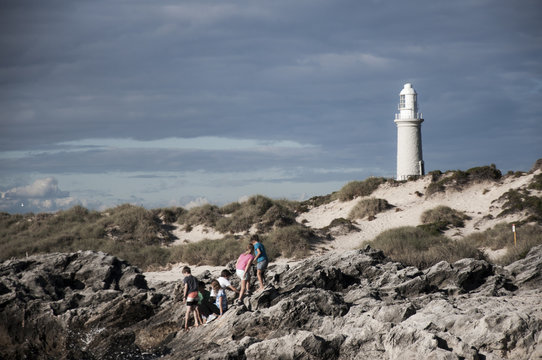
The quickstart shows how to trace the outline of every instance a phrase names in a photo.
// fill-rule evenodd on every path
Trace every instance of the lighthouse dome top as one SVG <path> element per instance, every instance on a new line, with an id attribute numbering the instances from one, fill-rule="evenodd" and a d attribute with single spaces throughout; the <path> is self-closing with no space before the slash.
<path id="1" fill-rule="evenodd" d="M 412 88 L 412 84 L 410 83 L 406 83 L 405 85 L 404 83 L 404 88 L 401 90 L 400 95 L 415 95 L 416 93 L 416 91 Z"/>

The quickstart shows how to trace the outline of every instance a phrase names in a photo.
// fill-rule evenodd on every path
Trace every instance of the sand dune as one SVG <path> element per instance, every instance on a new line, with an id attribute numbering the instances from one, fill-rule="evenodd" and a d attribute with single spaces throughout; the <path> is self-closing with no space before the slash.
<path id="1" fill-rule="evenodd" d="M 431 181 L 431 176 L 426 176 L 416 181 L 409 181 L 396 186 L 387 183 L 380 186 L 370 197 L 385 199 L 395 207 L 377 215 L 374 220 L 359 220 L 353 223 L 360 231 L 337 236 L 333 240 L 317 246 L 317 250 L 338 250 L 342 251 L 354 249 L 360 247 L 364 242 L 372 239 L 385 230 L 403 226 L 415 226 L 421 224 L 420 219 L 423 212 L 441 205 L 447 206 L 456 210 L 465 212 L 471 219 L 466 221 L 464 228 L 448 230 L 446 235 L 454 240 L 478 231 L 483 231 L 501 222 L 515 222 L 522 218 L 524 214 L 516 214 L 506 217 L 496 217 L 502 210 L 503 203 L 497 200 L 510 189 L 524 189 L 541 170 L 533 173 L 518 177 L 506 177 L 498 182 L 488 182 L 473 184 L 459 191 L 448 190 L 444 193 L 435 193 L 429 197 L 425 197 L 426 190 Z M 297 217 L 297 221 L 315 229 L 319 229 L 327 226 L 336 218 L 347 218 L 352 209 L 362 198 L 358 197 L 350 201 L 344 202 L 336 201 L 313 208 Z M 210 228 L 198 224 L 189 233 L 179 228 L 173 232 L 177 238 L 176 244 L 200 241 L 204 239 L 221 239 L 224 235 Z M 181 269 L 185 264 L 177 264 L 172 267 L 163 271 L 144 273 L 149 281 L 176 281 L 182 278 Z M 196 275 L 207 270 L 218 274 L 223 267 L 199 266 L 194 270 Z M 498 256 L 500 253 L 493 253 L 489 256 Z M 280 259 L 281 263 L 289 259 Z"/>

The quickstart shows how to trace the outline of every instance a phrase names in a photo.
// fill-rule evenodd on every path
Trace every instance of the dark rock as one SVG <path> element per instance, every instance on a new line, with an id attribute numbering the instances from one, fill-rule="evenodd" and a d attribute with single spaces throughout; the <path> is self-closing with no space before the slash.
<path id="1" fill-rule="evenodd" d="M 370 249 L 331 253 L 303 260 L 295 265 L 273 265 L 269 267 L 266 290 L 248 296 L 242 305 L 232 305 L 222 317 L 206 325 L 183 332 L 185 306 L 173 297 L 175 283 L 163 283 L 155 290 L 149 290 L 140 271 L 121 260 L 101 253 L 83 252 L 68 254 L 52 254 L 4 262 L 0 267 L 0 357 L 4 359 L 76 359 L 272 359 L 492 359 L 509 358 L 536 359 L 542 354 L 542 295 L 540 271 L 542 262 L 542 246 L 532 249 L 526 258 L 503 268 L 480 260 L 464 259 L 452 264 L 442 262 L 424 271 L 392 262 L 379 251 Z M 208 284 L 212 277 L 210 273 L 200 279 Z"/>
<path id="2" fill-rule="evenodd" d="M 8 359 L 24 358 L 118 358 L 121 354 L 133 354 L 141 352 L 134 344 L 135 334 L 129 327 L 154 315 L 158 298 L 164 295 L 150 294 L 144 277 L 139 270 L 116 258 L 102 253 L 87 251 L 68 254 L 50 254 L 33 256 L 23 260 L 9 260 L 0 265 L 1 280 L 0 313 L 0 338 L 6 337 L 9 341 L 1 347 L 0 357 Z"/>

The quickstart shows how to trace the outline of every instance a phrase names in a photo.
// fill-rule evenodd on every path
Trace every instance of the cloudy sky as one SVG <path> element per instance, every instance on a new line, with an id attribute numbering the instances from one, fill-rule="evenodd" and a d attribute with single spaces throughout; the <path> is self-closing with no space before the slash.
<path id="1" fill-rule="evenodd" d="M 382 0 L 241 0 L 151 1 L 133 0 L 53 1 L 0 0 L 0 212 L 53 211 L 79 204 L 96 210 L 129 202 L 147 207 L 186 206 L 208 202 L 221 205 L 255 194 L 298 200 L 334 192 L 350 180 L 362 180 L 370 176 L 395 177 L 396 164 L 396 128 L 393 121 L 403 84 L 410 81 L 418 93 L 419 109 L 425 117 L 422 129 L 425 170 L 463 169 L 495 163 L 500 170 L 528 170 L 542 154 L 542 5 L 539 0 L 386 1 Z"/>

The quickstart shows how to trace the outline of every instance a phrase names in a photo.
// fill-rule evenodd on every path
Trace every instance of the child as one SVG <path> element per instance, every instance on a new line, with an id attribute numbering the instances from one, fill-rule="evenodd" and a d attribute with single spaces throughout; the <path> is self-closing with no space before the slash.
<path id="1" fill-rule="evenodd" d="M 184 286 L 184 290 L 183 295 L 186 306 L 185 323 L 185 330 L 189 331 L 188 330 L 188 322 L 191 311 L 194 313 L 194 319 L 195 327 L 199 327 L 199 312 L 197 307 L 198 301 L 198 282 L 196 278 L 191 275 L 191 270 L 188 266 L 184 266 L 181 273 L 185 276 L 183 280 Z"/>
<path id="2" fill-rule="evenodd" d="M 217 280 L 219 283 L 222 289 L 226 290 L 227 289 L 231 290 L 239 294 L 239 290 L 232 286 L 229 280 L 231 276 L 231 272 L 226 269 L 225 269 L 221 271 L 221 275 Z M 213 291 L 210 296 L 215 296 L 217 295 L 213 295 Z"/>
<path id="3" fill-rule="evenodd" d="M 237 304 L 241 304 L 244 295 L 247 291 L 248 285 L 250 281 L 249 278 L 249 270 L 253 260 L 254 260 L 254 247 L 252 244 L 248 244 L 245 252 L 240 255 L 236 264 L 236 275 L 240 278 L 241 282 L 241 289 L 237 300 Z"/>
<path id="4" fill-rule="evenodd" d="M 217 280 L 213 280 L 211 283 L 212 288 L 216 295 L 215 305 L 219 308 L 219 313 L 218 317 L 222 316 L 227 309 L 227 300 L 226 296 L 225 291 Z"/>
<path id="5" fill-rule="evenodd" d="M 254 264 L 257 264 L 257 275 L 259 283 L 259 291 L 264 290 L 264 282 L 263 282 L 265 271 L 268 265 L 268 260 L 264 246 L 261 243 L 257 234 L 251 235 L 251 242 L 254 247 L 255 253 L 255 258 L 253 261 Z"/>
<path id="6" fill-rule="evenodd" d="M 200 314 L 202 318 L 206 320 L 206 323 L 210 321 L 215 318 L 218 313 L 219 315 L 219 309 L 215 305 L 215 304 L 211 302 L 210 293 L 209 291 L 205 289 L 205 285 L 201 280 L 198 285 L 199 289 L 199 293 L 198 294 L 199 298 L 198 309 Z M 217 314 L 214 317 L 213 314 Z"/>

